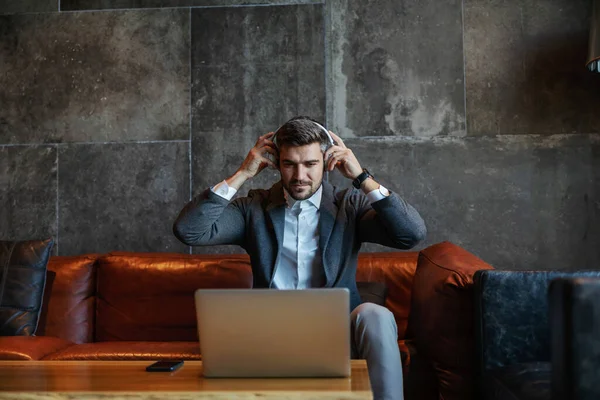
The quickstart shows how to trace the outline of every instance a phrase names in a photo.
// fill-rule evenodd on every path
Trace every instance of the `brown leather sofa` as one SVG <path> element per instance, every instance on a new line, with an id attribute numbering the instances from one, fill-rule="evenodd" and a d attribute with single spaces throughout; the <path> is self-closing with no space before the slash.
<path id="1" fill-rule="evenodd" d="M 20 336 L 0 337 L 0 360 L 154 360 L 166 358 L 193 360 L 201 359 L 198 345 L 193 293 L 197 288 L 250 288 L 252 281 L 249 259 L 244 255 L 199 255 L 118 252 L 101 255 L 59 256 L 50 258 L 42 310 L 36 336 Z M 403 360 L 406 399 L 473 399 L 474 336 L 472 318 L 472 276 L 476 270 L 492 267 L 453 243 L 443 242 L 418 252 L 363 253 L 359 257 L 357 281 L 384 283 L 388 289 L 386 305 L 394 314 L 398 327 L 398 342 Z"/>

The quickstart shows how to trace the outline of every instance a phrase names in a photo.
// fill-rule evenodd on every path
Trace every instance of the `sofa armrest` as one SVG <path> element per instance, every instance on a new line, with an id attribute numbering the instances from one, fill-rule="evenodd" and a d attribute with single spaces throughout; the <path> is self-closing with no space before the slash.
<path id="1" fill-rule="evenodd" d="M 469 400 L 474 398 L 473 386 L 475 355 L 473 345 L 474 338 L 473 325 L 473 276 L 476 271 L 493 267 L 461 247 L 448 242 L 442 242 L 420 251 L 413 285 L 409 323 L 410 338 L 414 339 L 419 352 L 432 363 L 437 377 L 440 399 L 451 400 Z"/>
<path id="2" fill-rule="evenodd" d="M 5 336 L 0 338 L 0 360 L 40 360 L 48 355 L 64 349 L 75 344 L 73 343 L 56 337 L 36 336 Z"/>
<path id="3" fill-rule="evenodd" d="M 497 368 L 520 363 L 550 361 L 550 334 L 548 312 L 548 290 L 551 280 L 558 278 L 600 276 L 600 271 L 563 272 L 553 271 L 508 271 L 489 270 L 476 272 L 474 279 L 476 351 L 477 351 L 479 373 L 483 375 L 487 371 Z"/>
<path id="4" fill-rule="evenodd" d="M 552 392 L 555 399 L 571 399 L 576 400 L 600 398 L 600 387 L 598 383 L 600 379 L 600 278 L 564 278 L 553 280 L 550 284 L 549 297 L 552 356 Z"/>

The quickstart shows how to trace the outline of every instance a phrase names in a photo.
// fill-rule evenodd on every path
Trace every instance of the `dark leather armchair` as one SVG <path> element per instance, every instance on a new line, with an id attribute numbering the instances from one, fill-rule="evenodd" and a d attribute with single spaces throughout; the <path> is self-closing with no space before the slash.
<path id="1" fill-rule="evenodd" d="M 559 337 L 551 334 L 550 323 L 549 286 L 554 279 L 600 278 L 600 271 L 563 272 L 545 271 L 509 271 L 487 270 L 477 272 L 474 277 L 476 354 L 477 358 L 479 392 L 482 400 L 552 400 L 552 337 Z M 554 322 L 568 330 L 571 323 L 567 317 L 557 318 Z M 552 316 L 560 315 L 560 310 L 556 301 L 552 301 Z M 564 371 L 557 367 L 554 374 L 564 375 Z M 554 399 L 575 399 L 570 397 L 554 397 Z M 558 355 L 560 350 L 554 349 L 554 354 Z M 566 346 L 564 339 L 559 345 Z"/>
<path id="2" fill-rule="evenodd" d="M 568 399 L 577 400 L 595 400 L 600 399 L 600 278 L 564 278 L 555 280 L 551 283 L 549 292 L 552 357 L 552 400 Z"/>

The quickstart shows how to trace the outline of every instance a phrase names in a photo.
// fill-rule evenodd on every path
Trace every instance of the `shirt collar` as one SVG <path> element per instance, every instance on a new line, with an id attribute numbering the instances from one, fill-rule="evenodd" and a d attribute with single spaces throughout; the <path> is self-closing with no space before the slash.
<path id="1" fill-rule="evenodd" d="M 298 207 L 302 209 L 303 208 L 310 204 L 314 205 L 318 210 L 320 207 L 323 189 L 322 183 L 315 193 L 309 198 L 305 200 L 295 200 L 288 192 L 285 188 L 283 189 L 285 198 L 287 203 L 287 208 L 293 208 Z"/>

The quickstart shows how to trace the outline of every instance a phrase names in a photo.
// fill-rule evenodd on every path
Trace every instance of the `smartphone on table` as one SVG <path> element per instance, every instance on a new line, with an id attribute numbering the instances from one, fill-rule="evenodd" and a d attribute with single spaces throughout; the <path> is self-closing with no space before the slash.
<path id="1" fill-rule="evenodd" d="M 171 372 L 176 370 L 183 366 L 184 362 L 183 360 L 160 360 L 146 367 L 146 371 L 151 372 Z"/>

